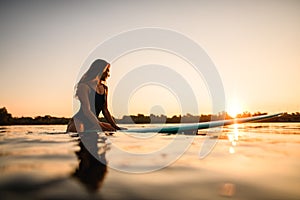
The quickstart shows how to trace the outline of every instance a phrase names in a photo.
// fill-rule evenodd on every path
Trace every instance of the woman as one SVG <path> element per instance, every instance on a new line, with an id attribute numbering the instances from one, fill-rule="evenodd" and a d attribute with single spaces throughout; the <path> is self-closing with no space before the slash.
<path id="1" fill-rule="evenodd" d="M 107 106 L 107 95 L 108 89 L 105 83 L 106 80 L 109 76 L 110 64 L 103 60 L 97 58 L 92 64 L 86 73 L 82 77 L 76 86 L 76 91 L 75 95 L 81 103 L 79 110 L 70 121 L 67 127 L 67 132 L 84 132 L 88 130 L 111 131 L 120 130 L 121 128 L 117 126 L 110 113 Z M 108 123 L 99 122 L 98 117 L 101 111 Z"/>

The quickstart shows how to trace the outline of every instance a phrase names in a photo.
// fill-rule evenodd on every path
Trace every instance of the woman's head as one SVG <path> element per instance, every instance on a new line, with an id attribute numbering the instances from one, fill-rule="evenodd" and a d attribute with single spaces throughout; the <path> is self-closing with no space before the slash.
<path id="1" fill-rule="evenodd" d="M 79 82 L 80 83 L 87 82 L 96 79 L 98 77 L 103 77 L 102 74 L 108 70 L 109 70 L 109 62 L 108 64 L 105 60 L 99 59 L 97 59 L 92 63 L 90 67 L 87 71 L 82 77 Z"/>
<path id="2" fill-rule="evenodd" d="M 101 81 L 106 81 L 106 80 L 110 75 L 110 64 L 108 64 L 103 71 L 103 72 L 100 78 Z"/>

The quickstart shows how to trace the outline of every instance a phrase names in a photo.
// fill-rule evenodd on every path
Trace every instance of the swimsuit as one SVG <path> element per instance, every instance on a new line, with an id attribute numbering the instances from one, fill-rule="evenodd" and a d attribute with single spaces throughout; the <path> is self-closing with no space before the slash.
<path id="1" fill-rule="evenodd" d="M 105 103 L 105 100 L 106 96 L 104 92 L 104 94 L 100 94 L 96 92 L 95 93 L 95 115 L 98 117 L 103 108 Z"/>
<path id="2" fill-rule="evenodd" d="M 105 92 L 102 94 L 97 93 L 93 88 L 90 88 L 90 91 L 88 95 L 89 102 L 91 107 L 91 111 L 95 114 L 96 117 L 98 117 L 100 113 L 103 109 L 104 105 L 106 101 L 106 96 L 107 86 L 104 85 Z M 76 118 L 82 122 L 84 124 L 85 130 L 92 129 L 90 128 L 95 127 L 95 124 L 92 122 L 85 116 L 83 111 L 81 107 L 80 107 L 79 111 L 75 114 L 74 118 Z"/>

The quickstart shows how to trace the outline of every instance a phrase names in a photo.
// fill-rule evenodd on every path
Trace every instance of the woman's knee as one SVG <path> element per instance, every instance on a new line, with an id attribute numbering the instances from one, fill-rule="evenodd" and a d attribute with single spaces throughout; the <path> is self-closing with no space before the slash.
<path id="1" fill-rule="evenodd" d="M 71 119 L 68 124 L 67 126 L 67 130 L 65 131 L 70 132 L 77 132 L 75 124 L 73 119 Z"/>

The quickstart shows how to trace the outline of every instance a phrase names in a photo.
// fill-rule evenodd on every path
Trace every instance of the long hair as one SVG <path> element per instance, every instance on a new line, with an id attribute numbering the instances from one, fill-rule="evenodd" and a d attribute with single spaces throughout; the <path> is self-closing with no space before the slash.
<path id="1" fill-rule="evenodd" d="M 75 86 L 75 97 L 77 97 L 77 93 L 78 85 L 81 83 L 86 83 L 94 79 L 99 75 L 100 75 L 104 72 L 105 68 L 109 63 L 106 61 L 101 59 L 97 59 L 92 63 L 90 67 L 81 78 L 77 84 Z"/>
<path id="2" fill-rule="evenodd" d="M 102 74 L 105 68 L 108 64 L 109 63 L 104 60 L 99 59 L 95 60 L 87 71 L 82 77 L 78 83 L 84 83 L 94 79 L 99 75 Z"/>

